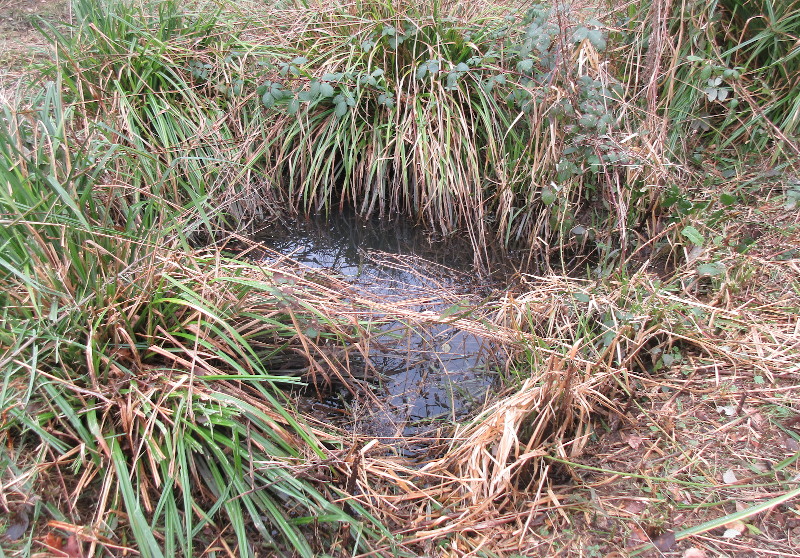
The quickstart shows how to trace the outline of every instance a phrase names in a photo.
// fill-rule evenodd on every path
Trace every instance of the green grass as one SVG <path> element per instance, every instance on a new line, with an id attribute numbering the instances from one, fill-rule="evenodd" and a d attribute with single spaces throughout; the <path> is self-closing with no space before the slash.
<path id="1" fill-rule="evenodd" d="M 280 387 L 297 383 L 296 378 L 273 374 L 265 363 L 278 367 L 284 355 L 296 359 L 297 348 L 316 346 L 314 340 L 299 341 L 298 324 L 314 323 L 331 331 L 321 335 L 336 343 L 346 332 L 323 308 L 301 299 L 312 294 L 313 284 L 296 296 L 285 294 L 271 278 L 273 271 L 215 255 L 187 251 L 186 231 L 202 209 L 191 195 L 169 200 L 130 186 L 110 189 L 120 167 L 136 167 L 136 177 L 168 171 L 147 154 L 110 141 L 93 127 L 81 129 L 75 110 L 61 99 L 59 83 L 51 83 L 32 102 L 32 112 L 5 107 L 0 130 L 0 155 L 2 162 L 0 292 L 4 381 L 2 394 L 4 450 L 40 447 L 62 472 L 87 478 L 109 472 L 103 487 L 87 486 L 88 496 L 103 502 L 91 515 L 72 515 L 72 521 L 109 526 L 102 532 L 149 556 L 199 553 L 207 527 L 230 532 L 240 555 L 254 554 L 253 534 L 274 551 L 285 548 L 309 557 L 345 523 L 357 537 L 352 552 L 366 551 L 376 531 L 330 502 L 338 496 L 336 490 L 300 476 L 294 468 L 325 455 L 321 440 L 296 418 Z M 318 541 L 307 541 L 306 523 L 315 523 Z M 127 519 L 120 521 L 115 510 L 125 511 Z M 32 480 L 47 474 L 31 471 Z M 306 354 L 311 363 L 321 355 Z"/>

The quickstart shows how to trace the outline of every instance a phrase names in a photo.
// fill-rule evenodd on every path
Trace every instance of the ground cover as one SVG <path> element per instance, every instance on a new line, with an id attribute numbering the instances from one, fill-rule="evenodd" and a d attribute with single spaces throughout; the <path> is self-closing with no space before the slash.
<path id="1" fill-rule="evenodd" d="M 77 0 L 71 4 L 13 4 L 0 17 L 24 30 L 3 83 L 0 333 L 2 471 L 3 551 L 13 555 L 275 555 L 650 555 L 697 556 L 798 555 L 796 378 L 798 373 L 798 148 L 796 4 L 759 3 L 759 17 L 730 1 L 718 7 L 658 2 L 597 10 L 543 6 L 509 15 L 507 7 L 449 3 L 288 5 L 283 7 L 105 3 Z M 441 234 L 464 233 L 480 252 L 526 248 L 525 272 L 477 308 L 458 303 L 437 315 L 361 295 L 337 277 L 230 256 L 250 221 L 342 206 L 368 213 L 400 211 Z M 445 322 L 493 341 L 509 356 L 497 397 L 466 423 L 444 424 L 424 463 L 409 462 L 381 440 L 357 437 L 304 415 L 282 388 L 303 381 L 320 390 L 335 381 L 369 396 L 368 383 L 350 373 L 382 322 L 420 327 Z M 40 15 L 55 58 L 31 54 L 41 43 L 28 34 L 29 8 Z M 24 76 L 24 88 L 9 87 L 15 76 Z"/>

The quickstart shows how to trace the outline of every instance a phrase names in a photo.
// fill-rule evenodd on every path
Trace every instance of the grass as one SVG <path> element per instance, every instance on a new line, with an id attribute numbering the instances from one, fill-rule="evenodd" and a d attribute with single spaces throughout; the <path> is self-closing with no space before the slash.
<path id="1" fill-rule="evenodd" d="M 296 475 L 298 460 L 322 458 L 325 437 L 306 429 L 294 415 L 279 386 L 297 383 L 296 377 L 273 374 L 264 364 L 280 369 L 282 360 L 316 362 L 331 361 L 316 339 L 341 339 L 361 326 L 325 316 L 325 300 L 312 298 L 313 284 L 304 284 L 304 301 L 284 293 L 273 279 L 275 271 L 210 253 L 187 251 L 182 220 L 191 213 L 149 191 L 125 207 L 109 194 L 104 181 L 115 166 L 129 163 L 131 149 L 88 137 L 95 150 L 73 147 L 73 110 L 65 109 L 58 85 L 51 83 L 35 101 L 36 111 L 29 114 L 6 108 L 2 141 L 4 163 L 2 291 L 4 436 L 14 454 L 32 444 L 54 464 L 42 472 L 31 462 L 27 484 L 63 479 L 74 499 L 68 510 L 52 510 L 56 519 L 97 524 L 92 545 L 101 544 L 117 529 L 119 509 L 128 519 L 117 543 L 153 556 L 196 553 L 206 527 L 225 522 L 242 554 L 253 553 L 250 530 L 254 528 L 266 545 L 276 548 L 276 538 L 302 555 L 314 555 L 313 546 L 300 531 L 313 509 L 322 541 L 325 524 L 350 524 L 357 539 L 370 529 L 330 503 L 336 494 Z M 89 517 L 81 509 L 82 489 L 105 470 L 111 470 Z M 158 223 L 161 228 L 135 234 L 116 225 L 121 213 L 129 223 Z M 304 323 L 331 324 L 334 329 L 303 339 Z M 6 464 L 25 461 L 8 457 Z"/>
<path id="2" fill-rule="evenodd" d="M 5 547 L 21 556 L 74 543 L 89 555 L 135 551 L 145 555 L 462 555 L 575 555 L 690 550 L 736 553 L 742 546 L 790 556 L 798 449 L 793 417 L 797 368 L 797 168 L 787 156 L 796 148 L 796 94 L 790 78 L 797 51 L 789 46 L 797 7 L 763 2 L 764 18 L 744 14 L 751 4 L 643 4 L 597 21 L 557 6 L 510 13 L 500 6 L 442 2 L 299 5 L 236 14 L 235 8 L 74 0 L 74 28 L 44 27 L 56 54 L 32 84 L 3 106 L 0 118 L 0 418 L 1 505 L 7 510 Z M 466 234 L 484 265 L 491 251 L 524 248 L 523 266 L 549 262 L 563 271 L 525 275 L 475 308 L 427 314 L 357 291 L 336 277 L 253 261 L 229 250 L 252 220 L 338 209 L 346 205 L 365 215 L 400 213 L 443 235 Z M 306 383 L 323 393 L 333 382 L 367 395 L 372 388 L 350 369 L 364 358 L 382 322 L 422 329 L 442 323 L 491 340 L 506 356 L 496 397 L 469 420 L 431 441 L 425 464 L 402 458 L 380 440 L 364 439 L 303 415 L 288 389 Z M 663 14 L 686 7 L 671 28 Z"/>

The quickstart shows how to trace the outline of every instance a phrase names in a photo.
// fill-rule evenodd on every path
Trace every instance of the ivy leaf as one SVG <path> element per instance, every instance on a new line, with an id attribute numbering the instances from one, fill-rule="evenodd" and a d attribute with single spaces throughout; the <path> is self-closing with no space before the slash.
<path id="1" fill-rule="evenodd" d="M 681 232 L 682 236 L 686 237 L 692 243 L 697 246 L 702 246 L 704 242 L 704 237 L 695 227 L 691 226 L 686 226 Z"/>

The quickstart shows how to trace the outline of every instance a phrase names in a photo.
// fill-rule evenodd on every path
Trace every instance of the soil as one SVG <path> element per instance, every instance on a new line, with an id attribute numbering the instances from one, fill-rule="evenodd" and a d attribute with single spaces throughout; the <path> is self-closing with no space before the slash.
<path id="1" fill-rule="evenodd" d="M 62 25 L 72 19 L 68 0 L 0 0 L 0 100 L 5 99 L 36 61 L 43 58 L 49 46 L 47 40 L 36 27 L 44 22 Z"/>

